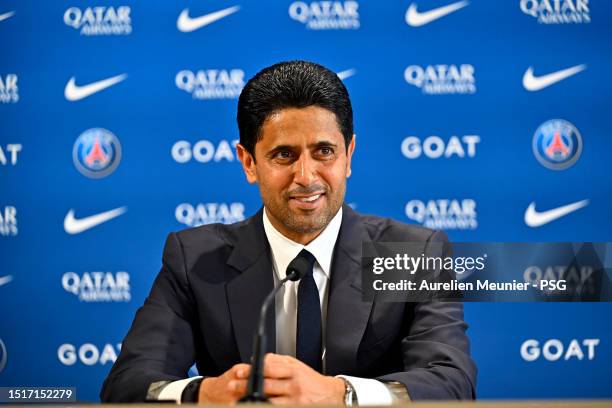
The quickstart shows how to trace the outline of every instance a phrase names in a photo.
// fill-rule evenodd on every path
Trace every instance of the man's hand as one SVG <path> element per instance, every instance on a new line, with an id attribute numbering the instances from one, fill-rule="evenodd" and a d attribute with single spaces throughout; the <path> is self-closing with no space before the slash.
<path id="1" fill-rule="evenodd" d="M 220 376 L 205 378 L 200 385 L 198 403 L 234 404 L 246 394 L 247 382 L 250 370 L 250 365 L 246 364 L 236 364 Z"/>
<path id="2" fill-rule="evenodd" d="M 264 392 L 273 404 L 317 404 L 344 405 L 345 384 L 343 379 L 329 376 L 322 375 L 304 363 L 290 356 L 268 353 L 265 357 L 264 364 Z"/>

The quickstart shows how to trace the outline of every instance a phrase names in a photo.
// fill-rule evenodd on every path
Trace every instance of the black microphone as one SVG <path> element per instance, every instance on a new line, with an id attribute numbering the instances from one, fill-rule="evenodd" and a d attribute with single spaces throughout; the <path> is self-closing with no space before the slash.
<path id="1" fill-rule="evenodd" d="M 279 285 L 274 288 L 265 299 L 262 305 L 258 327 L 253 339 L 253 351 L 251 359 L 251 369 L 248 381 L 247 394 L 239 402 L 255 403 L 260 402 L 269 402 L 264 392 L 263 385 L 264 380 L 263 367 L 266 341 L 265 324 L 268 308 L 274 301 L 276 293 L 280 290 L 287 281 L 299 281 L 307 272 L 311 267 L 309 262 L 305 257 L 298 256 L 289 263 L 286 272 L 286 277 L 280 281 Z"/>

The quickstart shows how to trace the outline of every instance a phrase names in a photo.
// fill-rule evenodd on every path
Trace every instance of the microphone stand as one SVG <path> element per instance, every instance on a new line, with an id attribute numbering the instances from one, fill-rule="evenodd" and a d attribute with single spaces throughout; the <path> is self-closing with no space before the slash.
<path id="1" fill-rule="evenodd" d="M 246 396 L 239 401 L 242 403 L 268 403 L 269 401 L 263 390 L 263 384 L 264 380 L 263 367 L 265 352 L 266 341 L 265 324 L 268 308 L 273 303 L 275 296 L 288 280 L 296 281 L 301 277 L 299 271 L 291 270 L 284 279 L 281 280 L 279 285 L 272 290 L 267 296 L 264 301 L 261 309 L 258 327 L 253 342 L 253 347 L 251 371 L 249 376 Z"/>

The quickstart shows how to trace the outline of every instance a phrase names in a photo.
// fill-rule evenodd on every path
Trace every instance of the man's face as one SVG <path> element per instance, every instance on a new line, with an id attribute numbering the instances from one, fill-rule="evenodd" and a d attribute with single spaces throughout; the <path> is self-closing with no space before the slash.
<path id="1" fill-rule="evenodd" d="M 354 137 L 351 141 L 347 152 L 343 136 L 336 122 L 335 114 L 321 107 L 311 106 L 304 108 L 286 108 L 270 116 L 262 126 L 262 138 L 255 145 L 255 160 L 242 146 L 238 144 L 238 154 L 249 182 L 258 184 L 264 205 L 270 220 L 276 229 L 292 240 L 305 244 L 315 238 L 327 225 L 336 214 L 343 202 L 346 188 L 346 178 L 350 176 L 351 157 L 354 149 Z"/>

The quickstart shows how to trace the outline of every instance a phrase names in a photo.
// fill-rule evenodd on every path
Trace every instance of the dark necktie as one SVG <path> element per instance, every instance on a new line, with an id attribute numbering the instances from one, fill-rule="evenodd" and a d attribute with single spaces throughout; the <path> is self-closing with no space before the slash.
<path id="1" fill-rule="evenodd" d="M 317 286 L 313 276 L 313 268 L 316 260 L 311 253 L 304 249 L 297 255 L 308 260 L 310 267 L 304 277 L 299 281 L 298 292 L 297 322 L 296 345 L 296 357 L 300 360 L 319 372 L 321 372 L 322 323 L 321 320 L 321 311 L 319 294 Z"/>

